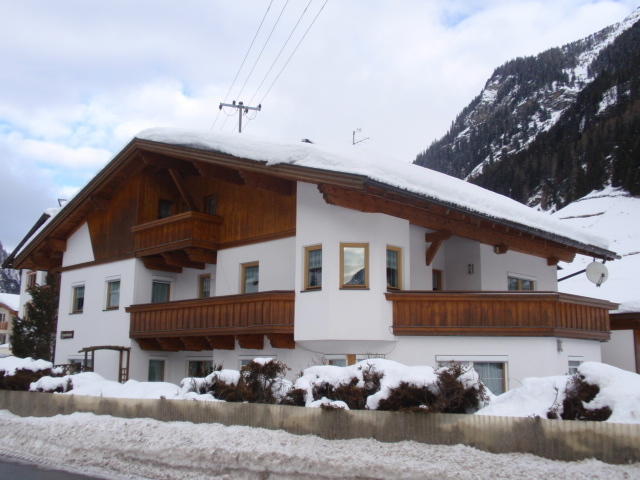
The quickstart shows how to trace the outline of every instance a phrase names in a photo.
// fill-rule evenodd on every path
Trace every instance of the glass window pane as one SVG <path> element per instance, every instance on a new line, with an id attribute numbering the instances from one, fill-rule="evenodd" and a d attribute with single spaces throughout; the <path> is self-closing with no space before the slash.
<path id="1" fill-rule="evenodd" d="M 161 303 L 169 301 L 170 293 L 170 283 L 167 282 L 153 281 L 152 286 L 152 294 L 151 303 Z"/>
<path id="2" fill-rule="evenodd" d="M 328 365 L 344 367 L 348 366 L 347 365 L 346 358 L 331 358 L 333 359 L 328 359 Z"/>
<path id="3" fill-rule="evenodd" d="M 322 249 L 314 249 L 307 252 L 308 256 L 307 287 L 310 288 L 317 288 L 321 287 L 322 283 Z"/>
<path id="4" fill-rule="evenodd" d="M 73 288 L 73 300 L 72 311 L 75 313 L 80 313 L 83 311 L 84 297 L 84 286 L 77 286 Z"/>
<path id="5" fill-rule="evenodd" d="M 366 286 L 366 251 L 365 247 L 357 247 L 343 246 L 343 285 L 352 286 Z"/>
<path id="6" fill-rule="evenodd" d="M 504 363 L 482 362 L 474 362 L 473 365 L 481 380 L 485 385 L 493 394 L 498 395 L 504 393 Z"/>
<path id="7" fill-rule="evenodd" d="M 107 308 L 117 308 L 119 305 L 120 281 L 110 281 L 108 283 L 107 304 Z"/>
<path id="8" fill-rule="evenodd" d="M 199 276 L 200 283 L 199 288 L 199 297 L 202 298 L 206 298 L 211 296 L 211 278 L 209 275 Z"/>
<path id="9" fill-rule="evenodd" d="M 164 381 L 165 360 L 149 359 L 148 381 L 152 382 L 159 381 Z"/>
<path id="10" fill-rule="evenodd" d="M 259 266 L 255 265 L 250 266 L 244 266 L 244 293 L 255 293 L 259 291 Z"/>
<path id="11" fill-rule="evenodd" d="M 205 377 L 210 374 L 213 370 L 213 362 L 210 360 L 189 360 L 188 363 L 188 377 Z"/>
<path id="12" fill-rule="evenodd" d="M 390 249 L 387 249 L 387 286 L 391 288 L 399 288 L 399 251 Z"/>

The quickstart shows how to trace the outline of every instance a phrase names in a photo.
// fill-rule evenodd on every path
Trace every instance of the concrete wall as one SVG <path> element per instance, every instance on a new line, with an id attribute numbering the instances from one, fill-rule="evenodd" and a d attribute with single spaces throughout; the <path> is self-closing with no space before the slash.
<path id="1" fill-rule="evenodd" d="M 380 441 L 391 442 L 410 440 L 429 444 L 466 445 L 495 453 L 521 452 L 558 460 L 571 461 L 593 458 L 606 462 L 624 464 L 640 461 L 640 425 L 599 422 L 558 421 L 535 418 L 517 418 L 451 414 L 430 414 L 401 412 L 325 410 L 321 409 L 275 405 L 169 400 L 147 400 L 73 396 L 28 392 L 0 391 L 0 407 L 20 416 L 51 416 L 76 412 L 85 412 L 127 418 L 151 418 L 164 421 L 188 421 L 196 423 L 217 423 L 283 430 L 295 434 L 312 434 L 328 439 L 372 438 Z"/>
<path id="2" fill-rule="evenodd" d="M 615 330 L 611 332 L 611 340 L 602 344 L 602 360 L 606 363 L 632 372 L 636 372 L 634 330 Z"/>
<path id="3" fill-rule="evenodd" d="M 67 238 L 66 249 L 63 256 L 62 265 L 63 267 L 94 261 L 94 256 L 88 224 L 85 222 L 74 232 Z"/>
<path id="4" fill-rule="evenodd" d="M 508 290 L 508 275 L 536 281 L 536 290 L 543 291 L 557 291 L 557 266 L 547 266 L 546 259 L 513 251 L 508 251 L 504 254 L 495 254 L 491 245 L 480 244 L 481 278 L 481 284 L 482 290 Z"/>

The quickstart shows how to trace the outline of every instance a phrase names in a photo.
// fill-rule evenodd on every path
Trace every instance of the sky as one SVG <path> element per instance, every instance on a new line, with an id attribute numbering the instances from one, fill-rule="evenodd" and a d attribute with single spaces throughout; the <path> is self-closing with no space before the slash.
<path id="1" fill-rule="evenodd" d="M 92 2 L 82 0 L 34 1 L 0 0 L 0 242 L 10 251 L 46 208 L 58 205 L 58 198 L 71 198 L 141 129 L 162 126 L 233 133 L 238 119 L 219 112 L 219 102 L 238 100 L 263 107 L 245 126 L 243 134 L 296 142 L 305 137 L 329 147 L 351 144 L 354 129 L 369 147 L 388 155 L 391 161 L 408 162 L 444 133 L 459 112 L 478 94 L 494 69 L 509 59 L 534 54 L 578 39 L 625 18 L 638 4 L 638 0 L 548 0 L 528 1 L 480 0 L 275 0 L 193 0 L 182 2 L 155 0 Z M 243 67 L 239 68 L 255 36 Z M 291 38 L 275 61 L 289 34 Z"/>

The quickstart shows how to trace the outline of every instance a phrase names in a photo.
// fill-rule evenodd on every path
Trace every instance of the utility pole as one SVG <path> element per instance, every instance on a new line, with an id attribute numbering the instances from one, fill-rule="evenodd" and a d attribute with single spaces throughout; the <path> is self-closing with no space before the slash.
<path id="1" fill-rule="evenodd" d="M 359 143 L 363 142 L 369 139 L 371 138 L 369 137 L 368 137 L 356 140 L 356 133 L 362 132 L 361 131 L 360 127 L 352 132 L 352 145 L 354 145 L 354 146 Z"/>
<path id="2" fill-rule="evenodd" d="M 239 117 L 239 125 L 238 123 L 239 133 L 243 132 L 242 131 L 242 117 L 243 113 L 246 114 L 251 110 L 260 111 L 262 106 L 260 104 L 256 107 L 245 106 L 242 101 L 236 103 L 235 99 L 231 104 L 225 103 L 220 103 L 219 106 L 220 111 L 224 107 L 229 107 L 238 109 Z"/>

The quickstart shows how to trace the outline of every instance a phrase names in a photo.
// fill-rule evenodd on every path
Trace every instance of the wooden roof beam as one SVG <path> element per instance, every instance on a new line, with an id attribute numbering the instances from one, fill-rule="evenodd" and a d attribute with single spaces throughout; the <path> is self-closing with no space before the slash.
<path id="1" fill-rule="evenodd" d="M 154 270 L 165 271 L 177 273 L 181 273 L 182 269 L 181 267 L 169 265 L 160 257 L 152 256 L 147 257 L 142 258 L 143 263 L 147 269 Z"/>
<path id="2" fill-rule="evenodd" d="M 199 173 L 192 163 L 179 159 L 152 152 L 144 152 L 140 154 L 142 158 L 142 162 L 147 165 L 162 169 L 172 169 L 177 170 L 186 175 L 198 175 Z"/>
<path id="3" fill-rule="evenodd" d="M 451 231 L 444 230 L 442 231 L 427 232 L 425 235 L 425 241 L 429 243 L 432 243 L 438 241 L 443 241 L 449 239 L 452 235 Z"/>
<path id="4" fill-rule="evenodd" d="M 241 348 L 262 350 L 264 347 L 264 335 L 260 334 L 249 334 L 245 335 L 238 335 L 238 342 Z"/>
<path id="5" fill-rule="evenodd" d="M 507 253 L 509 249 L 508 245 L 502 243 L 493 246 L 493 250 L 495 254 L 503 254 Z"/>
<path id="6" fill-rule="evenodd" d="M 160 254 L 164 261 L 168 266 L 175 267 L 179 267 L 199 269 L 204 269 L 204 263 L 200 262 L 194 262 L 190 260 L 186 253 L 179 251 L 173 251 L 171 252 L 164 252 Z"/>
<path id="7" fill-rule="evenodd" d="M 169 173 L 174 183 L 183 199 L 188 207 L 190 211 L 199 211 L 198 207 L 193 200 L 184 182 L 182 175 L 179 170 L 173 168 L 169 168 Z"/>
<path id="8" fill-rule="evenodd" d="M 166 338 L 160 337 L 156 339 L 156 340 L 160 346 L 163 351 L 176 351 L 185 350 L 186 348 L 180 339 L 176 337 L 168 337 Z"/>
<path id="9" fill-rule="evenodd" d="M 207 339 L 213 349 L 228 350 L 235 350 L 235 337 L 232 335 L 216 335 L 214 336 L 208 336 Z"/>

